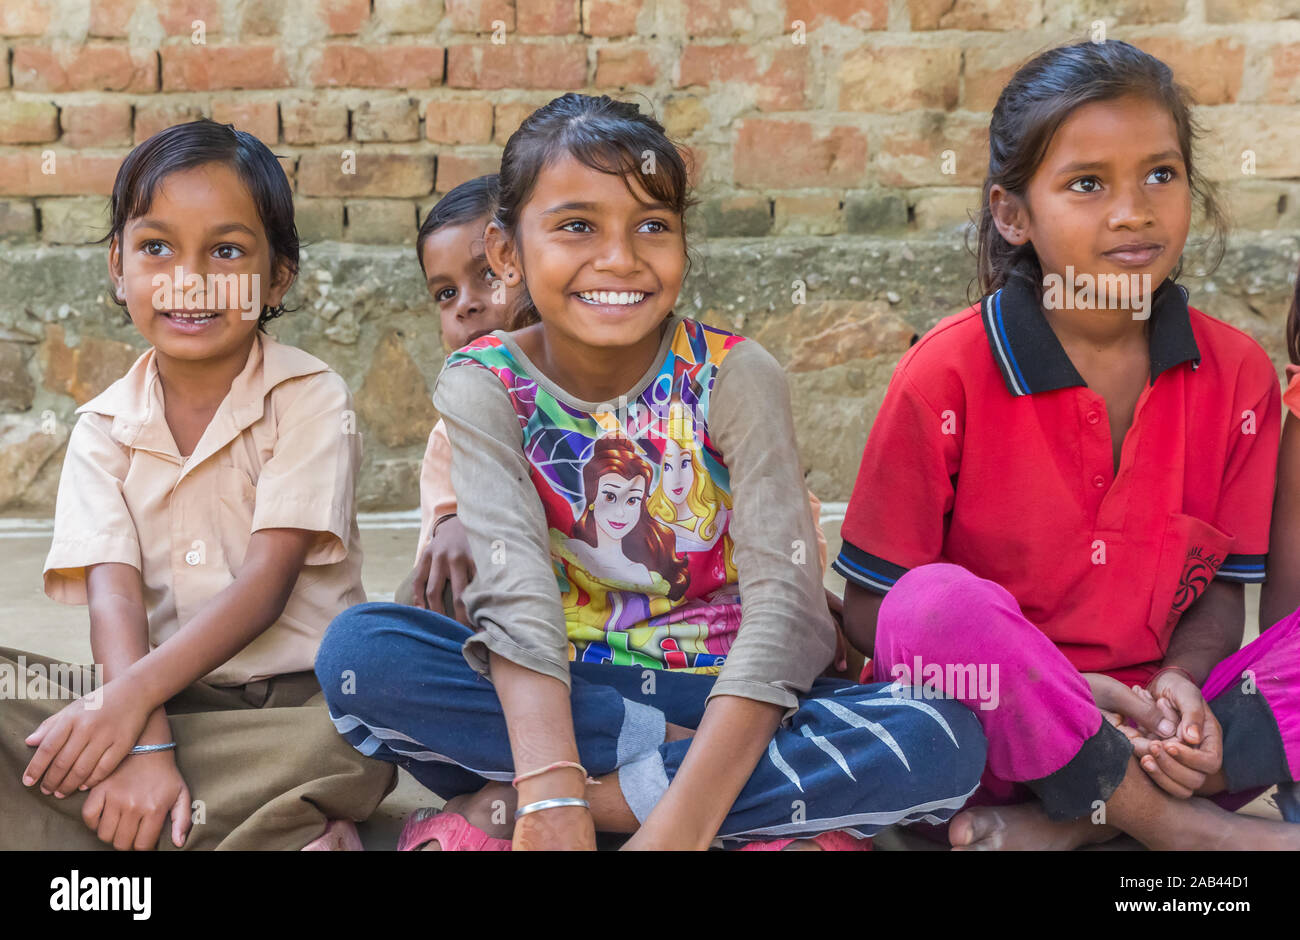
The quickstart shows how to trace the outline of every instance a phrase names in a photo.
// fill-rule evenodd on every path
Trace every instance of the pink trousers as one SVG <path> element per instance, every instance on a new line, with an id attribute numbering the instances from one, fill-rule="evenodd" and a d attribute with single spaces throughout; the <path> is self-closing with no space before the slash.
<path id="1" fill-rule="evenodd" d="M 911 569 L 886 594 L 879 613 L 873 667 L 875 682 L 897 679 L 963 702 L 977 715 L 988 741 L 986 770 L 979 790 L 967 805 L 1019 802 L 1036 795 L 1051 819 L 1074 819 L 1092 812 L 1096 800 L 1106 801 L 1123 779 L 1133 749 L 1122 733 L 1103 719 L 1085 679 L 1047 637 L 1023 615 L 1015 598 L 1004 588 L 957 565 L 938 563 Z M 1299 610 L 1261 633 L 1260 637 L 1215 666 L 1201 689 L 1224 733 L 1223 768 L 1230 792 L 1217 802 L 1230 808 L 1243 805 L 1268 786 L 1296 780 L 1300 765 L 1300 617 Z"/>

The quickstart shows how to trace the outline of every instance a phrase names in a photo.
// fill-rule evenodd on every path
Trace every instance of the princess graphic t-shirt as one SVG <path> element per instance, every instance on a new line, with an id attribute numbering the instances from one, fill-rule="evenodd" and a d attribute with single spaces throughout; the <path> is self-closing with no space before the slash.
<path id="1" fill-rule="evenodd" d="M 452 448 L 452 481 L 477 571 L 463 598 L 477 633 L 465 643 L 466 660 L 486 673 L 488 651 L 568 683 L 569 661 L 719 674 L 714 690 L 790 707 L 832 658 L 835 636 L 822 590 L 817 538 L 799 464 L 784 371 L 758 343 L 676 314 L 666 319 L 656 360 L 618 402 L 587 402 L 569 394 L 538 370 L 507 332 L 484 336 L 449 357 L 435 388 L 434 402 L 443 416 Z"/>
<path id="2" fill-rule="evenodd" d="M 531 481 L 544 507 L 554 572 L 563 603 L 571 660 L 718 673 L 740 626 L 741 610 L 730 525 L 732 506 L 728 468 L 710 438 L 708 420 L 711 391 L 722 362 L 743 338 L 684 318 L 676 323 L 668 352 L 653 378 L 635 398 L 609 403 L 609 409 L 591 411 L 562 400 L 537 382 L 498 335 L 483 336 L 448 359 L 447 369 L 477 364 L 490 370 L 506 390 L 519 422 Z"/>

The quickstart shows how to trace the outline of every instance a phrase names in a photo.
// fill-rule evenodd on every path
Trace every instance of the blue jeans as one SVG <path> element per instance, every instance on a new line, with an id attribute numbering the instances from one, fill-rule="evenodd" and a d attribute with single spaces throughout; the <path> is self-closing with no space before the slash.
<path id="1" fill-rule="evenodd" d="M 799 710 L 776 733 L 718 832 L 723 839 L 770 839 L 845 830 L 864 838 L 891 824 L 946 822 L 977 788 L 984 767 L 986 742 L 975 714 L 957 701 L 896 697 L 888 684 L 859 685 L 843 680 L 819 679 L 801 700 Z M 427 788 L 446 798 L 480 789 L 486 780 L 509 781 L 514 772 L 505 719 L 492 683 L 470 668 L 460 650 L 472 631 L 447 617 L 414 607 L 378 602 L 353 606 L 332 621 L 317 655 L 316 671 L 337 730 L 363 754 L 402 765 Z M 617 772 L 620 790 L 638 820 L 644 821 L 675 775 L 690 741 L 664 742 L 666 722 L 697 729 L 715 677 L 607 664 L 574 662 L 570 664 L 572 713 L 580 761 L 594 777 Z"/>

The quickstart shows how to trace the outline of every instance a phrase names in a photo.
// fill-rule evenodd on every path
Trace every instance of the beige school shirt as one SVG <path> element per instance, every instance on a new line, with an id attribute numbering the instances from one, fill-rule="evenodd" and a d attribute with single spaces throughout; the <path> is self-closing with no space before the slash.
<path id="1" fill-rule="evenodd" d="M 76 411 L 80 416 L 70 436 L 58 490 L 53 541 L 43 569 L 46 595 L 66 604 L 87 604 L 85 568 L 98 563 L 121 562 L 141 571 L 151 648 L 166 641 L 237 577 L 253 531 L 270 528 L 301 528 L 319 533 L 280 618 L 250 644 L 203 679 L 213 685 L 230 686 L 311 668 L 322 635 L 332 618 L 348 606 L 366 601 L 361 580 L 362 557 L 353 496 L 362 447 L 346 382 L 320 359 L 259 332 L 245 364 L 189 458 L 181 457 L 165 419 L 163 395 L 153 348 L 141 355 L 125 376 Z"/>

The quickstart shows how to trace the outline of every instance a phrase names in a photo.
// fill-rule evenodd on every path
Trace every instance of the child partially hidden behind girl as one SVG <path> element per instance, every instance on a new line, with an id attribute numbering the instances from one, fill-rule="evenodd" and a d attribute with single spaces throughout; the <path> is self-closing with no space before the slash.
<path id="1" fill-rule="evenodd" d="M 452 449 L 451 477 L 476 571 L 464 597 L 469 627 L 428 609 L 383 603 L 361 604 L 333 621 L 315 664 L 338 729 L 364 753 L 399 763 L 448 802 L 443 813 L 413 815 L 399 845 L 408 848 L 591 848 L 595 830 L 634 834 L 628 848 L 705 848 L 717 837 L 773 847 L 813 838 L 821 848 L 855 848 L 884 824 L 948 818 L 972 792 L 984 763 L 983 740 L 971 711 L 951 701 L 922 702 L 890 694 L 890 688 L 817 678 L 833 659 L 836 634 L 823 592 L 783 371 L 761 346 L 674 313 L 687 262 L 682 216 L 689 203 L 684 161 L 659 124 L 627 104 L 569 93 L 533 113 L 510 139 L 503 154 L 498 205 L 484 236 L 487 259 L 505 284 L 519 289 L 529 326 L 483 336 L 449 358 L 434 391 Z"/>
<path id="2" fill-rule="evenodd" d="M 109 264 L 116 298 L 150 346 L 124 377 L 78 409 L 60 480 L 53 541 L 45 566 L 45 591 L 59 602 L 89 604 L 91 648 L 106 681 L 93 700 L 19 699 L 0 708 L 0 848 L 263 848 L 361 848 L 352 821 L 365 819 L 395 783 L 393 767 L 361 756 L 335 734 L 311 669 L 320 636 L 332 616 L 364 598 L 353 492 L 360 451 L 347 386 L 324 362 L 265 333 L 297 271 L 298 245 L 288 181 L 273 155 L 253 136 L 207 120 L 167 128 L 132 151 L 120 169 L 113 188 Z M 0 661 L 16 670 L 20 656 L 58 676 L 60 663 L 0 649 Z M 213 276 L 226 278 L 224 305 L 212 294 Z"/>

